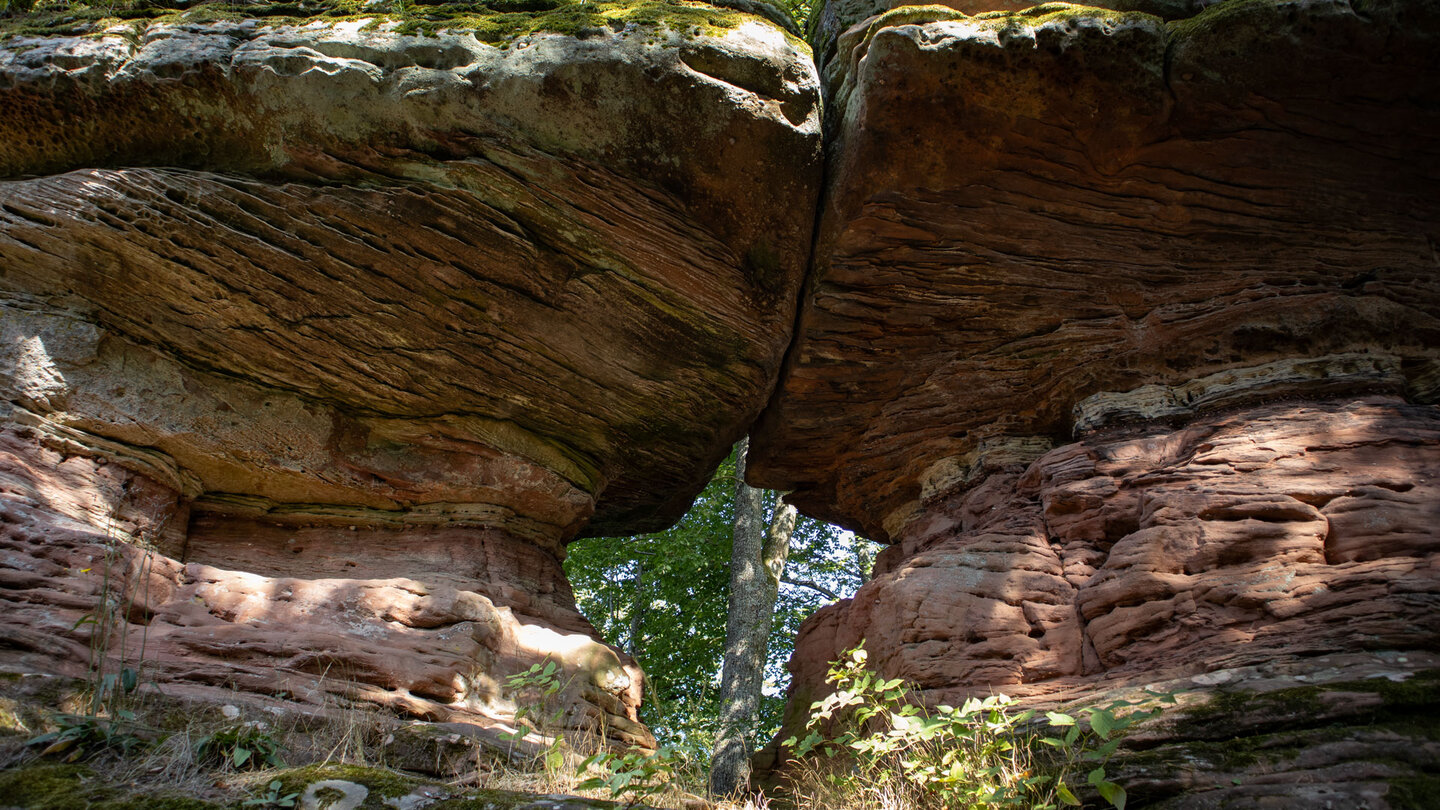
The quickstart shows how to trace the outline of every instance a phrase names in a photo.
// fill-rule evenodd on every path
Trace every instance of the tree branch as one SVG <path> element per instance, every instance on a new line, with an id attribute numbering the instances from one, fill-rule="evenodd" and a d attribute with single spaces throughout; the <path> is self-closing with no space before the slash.
<path id="1" fill-rule="evenodd" d="M 811 589 L 833 600 L 838 600 L 842 597 L 819 584 L 809 580 L 799 580 L 782 576 L 780 580 L 782 584 L 787 584 Z"/>

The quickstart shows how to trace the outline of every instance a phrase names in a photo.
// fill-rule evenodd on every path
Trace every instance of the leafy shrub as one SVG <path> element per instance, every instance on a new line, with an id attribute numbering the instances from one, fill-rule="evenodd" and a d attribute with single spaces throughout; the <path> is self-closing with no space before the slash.
<path id="1" fill-rule="evenodd" d="M 670 789 L 685 765 L 683 756 L 670 746 L 663 746 L 653 754 L 634 747 L 622 755 L 609 751 L 596 754 L 582 761 L 579 769 L 582 773 L 592 769 L 600 772 L 600 776 L 588 778 L 575 787 L 580 790 L 607 790 L 614 801 L 624 800 L 629 805 L 642 804 Z"/>
<path id="2" fill-rule="evenodd" d="M 252 723 L 242 723 L 227 727 L 202 738 L 194 746 L 195 757 L 198 762 L 215 764 L 232 769 L 256 769 L 266 767 L 284 767 L 285 763 L 280 754 L 284 747 L 261 727 Z"/>
<path id="3" fill-rule="evenodd" d="M 910 689 L 899 679 L 885 680 L 869 670 L 864 646 L 846 652 L 829 670 L 827 681 L 837 687 L 831 695 L 812 705 L 805 739 L 790 738 L 784 743 L 830 791 L 842 797 L 872 797 L 872 804 L 900 802 L 920 807 L 1049 810 L 1061 805 L 1080 806 L 1073 781 L 1077 772 L 1086 771 L 1086 782 L 1113 807 L 1124 810 L 1127 798 L 1124 788 L 1106 778 L 1105 767 L 1131 727 L 1161 711 L 1125 701 L 1078 711 L 1089 723 L 1083 727 L 1075 716 L 1049 711 L 1043 721 L 1050 735 L 1038 732 L 1042 722 L 1032 709 L 1012 714 L 1013 699 L 1003 695 L 968 700 L 960 707 L 941 705 L 931 712 L 910 699 Z M 1173 696 L 1157 695 L 1158 700 L 1174 703 Z"/>
<path id="4" fill-rule="evenodd" d="M 564 709 L 555 705 L 555 695 L 564 687 L 559 678 L 559 666 L 553 661 L 548 659 L 506 679 L 507 690 L 517 706 L 515 713 L 516 731 L 499 735 L 512 743 L 522 741 L 532 729 L 549 740 L 540 758 L 540 762 L 548 776 L 555 779 L 564 766 L 567 745 L 561 732 Z"/>
<path id="5" fill-rule="evenodd" d="M 123 710 L 112 717 L 66 714 L 56 715 L 57 730 L 29 739 L 25 745 L 32 747 L 42 747 L 40 752 L 41 756 L 59 756 L 66 762 L 75 762 L 96 757 L 104 753 L 127 755 L 149 744 L 133 726 L 134 714 Z"/>
<path id="6" fill-rule="evenodd" d="M 268 792 L 240 803 L 242 807 L 278 808 L 295 808 L 297 803 L 300 792 L 282 793 L 283 783 L 279 780 L 272 780 L 268 786 Z"/>

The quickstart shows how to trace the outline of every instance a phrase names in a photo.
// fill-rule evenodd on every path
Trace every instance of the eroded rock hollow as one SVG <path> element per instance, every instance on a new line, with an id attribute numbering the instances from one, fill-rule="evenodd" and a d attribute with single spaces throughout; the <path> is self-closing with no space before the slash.
<path id="1" fill-rule="evenodd" d="M 648 530 L 672 523 L 766 402 L 790 337 L 814 216 L 821 160 L 818 83 L 809 56 L 773 18 L 692 4 L 664 18 L 593 6 L 587 26 L 522 13 L 524 31 L 458 30 L 416 31 L 404 19 L 244 19 L 246 8 L 121 23 L 84 35 L 21 31 L 0 41 L 0 387 L 4 421 L 0 442 L 0 651 L 5 667 L 84 674 L 98 626 L 120 626 L 101 654 L 145 657 L 146 677 L 182 694 L 246 695 L 314 705 L 382 704 L 415 716 L 504 726 L 513 716 L 503 679 L 549 657 L 564 664 L 566 723 L 626 743 L 651 744 L 636 716 L 642 677 L 631 658 L 594 638 L 559 565 L 575 536 Z"/>
<path id="2" fill-rule="evenodd" d="M 1040 704 L 1100 698 L 1148 685 L 1186 693 L 1186 707 L 1143 740 L 1151 758 L 1132 774 L 1132 805 L 1411 807 L 1411 783 L 1440 766 L 1434 726 L 1409 722 L 1433 710 L 1440 635 L 1440 414 L 1436 408 L 1440 187 L 1440 18 L 1433 2 L 1232 1 L 1206 9 L 1156 6 L 1130 11 L 1051 5 L 1012 13 L 1001 6 L 899 8 L 831 2 L 816 29 L 827 100 L 827 184 L 808 292 L 780 388 L 751 442 L 751 483 L 786 490 L 802 509 L 891 543 L 860 593 L 812 617 L 797 642 L 788 720 L 793 729 L 824 685 L 826 663 L 864 639 L 879 671 L 917 683 L 931 701 L 1001 691 Z"/>

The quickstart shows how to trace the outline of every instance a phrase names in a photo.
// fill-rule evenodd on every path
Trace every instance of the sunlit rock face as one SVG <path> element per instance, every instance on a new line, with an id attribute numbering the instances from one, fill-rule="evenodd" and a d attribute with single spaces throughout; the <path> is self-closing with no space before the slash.
<path id="1" fill-rule="evenodd" d="M 1058 6 L 971 16 L 937 7 L 899 9 L 868 18 L 851 2 L 823 15 L 817 42 L 827 96 L 827 183 L 810 286 L 781 384 L 752 441 L 750 483 L 789 490 L 800 508 L 890 543 L 870 585 L 810 620 L 796 645 L 792 725 L 824 686 L 825 662 L 863 638 L 884 674 L 914 680 L 936 701 L 998 690 L 1039 702 L 1087 699 L 1149 683 L 1196 693 L 1270 690 L 1379 676 L 1430 685 L 1440 627 L 1440 561 L 1435 392 L 1440 320 L 1440 116 L 1440 18 L 1433 3 L 1232 2 L 1170 22 L 1148 14 Z M 1398 717 L 1435 716 L 1435 690 L 1417 687 L 1397 704 L 1342 698 L 1348 712 L 1306 711 L 1176 723 L 1147 742 L 1163 751 L 1133 799 L 1184 806 L 1315 806 L 1406 806 L 1396 781 L 1435 771 L 1440 761 L 1430 730 L 1382 725 Z M 1198 747 L 1238 735 L 1273 753 L 1224 763 Z"/>
<path id="2" fill-rule="evenodd" d="M 104 570 L 129 591 L 130 656 L 143 636 L 150 677 L 196 691 L 231 689 L 309 703 L 368 700 L 426 717 L 504 724 L 513 716 L 503 678 L 549 656 L 564 664 L 566 722 L 629 743 L 650 740 L 634 719 L 642 679 L 632 660 L 594 640 L 559 568 L 566 542 L 579 535 L 640 531 L 671 523 L 766 401 L 789 337 L 812 226 L 820 171 L 818 83 L 808 55 L 768 18 L 693 6 L 681 22 L 625 21 L 572 35 L 534 32 L 496 48 L 464 30 L 409 36 L 385 20 L 279 25 L 259 21 L 139 23 L 85 36 L 14 35 L 0 41 L 0 399 L 4 420 L 0 495 L 4 666 L 84 672 L 90 626 L 75 621 L 95 609 Z"/>

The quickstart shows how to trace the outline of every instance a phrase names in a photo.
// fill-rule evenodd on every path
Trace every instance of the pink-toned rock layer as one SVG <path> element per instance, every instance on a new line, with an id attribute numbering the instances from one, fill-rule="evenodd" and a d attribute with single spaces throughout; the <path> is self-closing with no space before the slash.
<path id="1" fill-rule="evenodd" d="M 859 594 L 813 616 L 796 643 L 786 735 L 823 691 L 827 662 L 863 639 L 879 672 L 915 682 L 929 701 L 1002 691 L 1036 705 L 1099 701 L 1149 684 L 1186 693 L 1185 707 L 1147 729 L 1128 755 L 1133 807 L 1406 807 L 1440 765 L 1437 717 L 1440 637 L 1440 412 L 1435 405 L 1440 367 L 1440 117 L 1440 18 L 1433 3 L 1412 1 L 1232 0 L 1196 12 L 1185 3 L 1103 3 L 1160 15 L 1054 4 L 1016 12 L 1003 0 L 888 10 L 885 0 L 830 2 L 814 31 L 826 95 L 827 181 L 809 286 L 780 386 L 751 440 L 750 483 L 789 491 L 796 506 L 890 544 Z"/>
<path id="2" fill-rule="evenodd" d="M 762 16 L 694 7 L 716 25 L 682 31 L 648 20 L 573 36 L 542 32 L 491 45 L 467 29 L 403 35 L 396 20 L 217 20 L 204 8 L 183 17 L 43 35 L 0 29 L 0 637 L 0 669 L 83 675 L 92 663 L 141 668 L 146 689 L 304 707 L 378 704 L 408 715 L 506 730 L 518 711 L 505 680 L 548 658 L 561 665 L 556 705 L 570 730 L 599 732 L 618 744 L 653 744 L 637 717 L 643 677 L 630 657 L 603 644 L 577 611 L 560 563 L 575 536 L 645 531 L 673 523 L 769 398 L 793 326 L 821 174 L 818 77 L 786 28 Z"/>
<path id="3" fill-rule="evenodd" d="M 1268 800 L 1290 808 L 1328 800 L 1355 807 L 1407 807 L 1408 795 L 1390 794 L 1390 783 L 1433 771 L 1440 763 L 1440 745 L 1421 727 L 1404 725 L 1417 714 L 1433 716 L 1440 643 L 1440 411 L 1387 397 L 1269 404 L 1200 418 L 1179 429 L 1156 425 L 1109 430 L 1052 450 L 1031 463 L 994 471 L 979 484 L 936 497 L 877 562 L 874 578 L 849 599 L 823 610 L 802 627 L 790 666 L 794 678 L 786 724 L 795 729 L 823 690 L 827 663 L 863 641 L 878 672 L 910 680 L 929 701 L 953 703 L 998 692 L 1022 698 L 1028 705 L 1094 704 L 1146 688 L 1180 693 L 1184 704 L 1138 738 L 1149 754 L 1120 765 L 1137 806 L 1204 807 Z M 1411 681 L 1416 693 L 1381 695 L 1391 684 Z M 1225 749 L 1270 752 L 1239 763 Z M 1205 696 L 1219 689 L 1224 696 L 1212 712 Z M 1334 683 L 1318 696 L 1296 690 Z M 773 748 L 759 762 L 773 768 Z"/>
<path id="4" fill-rule="evenodd" d="M 1433 408 L 1374 398 L 1303 404 L 1281 403 L 1198 419 L 1181 429 L 1154 427 L 1113 431 L 1055 449 L 1026 467 L 992 474 L 981 485 L 938 499 L 877 562 L 875 576 L 855 596 L 806 626 L 794 665 L 800 681 L 822 683 L 827 662 L 865 638 L 872 663 L 948 698 L 996 690 L 1018 695 L 1049 694 L 1085 684 L 1158 680 L 1338 651 L 1440 649 L 1440 414 Z"/>
<path id="5" fill-rule="evenodd" d="M 194 508 L 175 490 L 115 463 L 72 454 L 37 430 L 21 427 L 0 433 L 0 649 L 10 670 L 47 672 L 84 678 L 97 656 L 92 650 L 101 634 L 110 634 L 102 649 L 111 672 L 123 666 L 141 670 L 145 684 L 173 697 L 218 701 L 255 700 L 278 707 L 326 711 L 377 705 L 420 718 L 505 729 L 516 709 L 503 678 L 548 657 L 566 666 L 565 691 L 556 700 L 570 729 L 606 735 L 617 743 L 651 745 L 649 732 L 635 721 L 643 677 L 631 658 L 595 640 L 593 628 L 579 614 L 555 554 L 493 527 L 353 525 L 326 515 L 249 516 Z"/>

